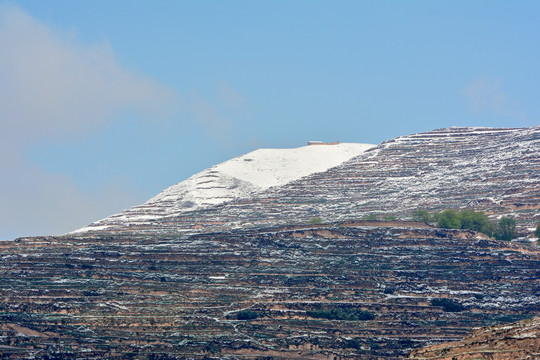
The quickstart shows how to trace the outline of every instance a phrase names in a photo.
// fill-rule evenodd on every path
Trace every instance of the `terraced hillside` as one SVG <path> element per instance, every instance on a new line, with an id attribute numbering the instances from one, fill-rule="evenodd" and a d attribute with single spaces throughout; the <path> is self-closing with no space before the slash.
<path id="1" fill-rule="evenodd" d="M 530 128 L 510 129 L 476 128 L 449 128 L 397 138 L 386 142 L 340 165 L 281 186 L 271 188 L 252 197 L 226 203 L 203 210 L 193 211 L 140 223 L 109 222 L 108 231 L 121 232 L 180 233 L 191 233 L 195 231 L 223 231 L 231 228 L 269 226 L 273 224 L 284 224 L 291 221 L 301 222 L 317 216 L 327 221 L 338 221 L 361 218 L 368 214 L 377 214 L 407 219 L 416 209 L 439 210 L 450 208 L 471 208 L 487 212 L 495 217 L 509 215 L 516 218 L 521 232 L 531 234 L 530 230 L 540 218 L 540 126 Z"/>
<path id="2" fill-rule="evenodd" d="M 423 224 L 410 223 L 350 222 L 308 227 L 292 226 L 168 237 L 131 235 L 32 238 L 0 243 L 0 358 L 172 359 L 233 358 L 237 359 L 290 358 L 315 359 L 394 359 L 407 354 L 410 349 L 463 338 L 474 327 L 514 321 L 539 314 L 540 255 L 533 248 L 511 243 L 486 239 L 473 232 L 435 229 Z"/>
<path id="3" fill-rule="evenodd" d="M 306 146 L 290 149 L 259 149 L 218 164 L 164 190 L 143 204 L 135 206 L 122 212 L 93 223 L 74 232 L 74 233 L 99 232 L 113 231 L 119 228 L 130 228 L 134 227 L 145 228 L 157 221 L 186 213 L 209 208 L 225 203 L 240 199 L 248 199 L 272 187 L 278 187 L 317 172 L 323 172 L 344 162 L 376 146 L 370 144 L 348 143 L 336 143 L 331 145 L 324 145 Z"/>
<path id="4" fill-rule="evenodd" d="M 445 343 L 416 350 L 409 355 L 410 359 L 453 360 L 478 360 L 482 359 L 499 360 L 514 360 L 518 359 L 527 360 L 532 360 L 540 358 L 540 317 L 534 317 L 536 318 L 524 320 L 519 322 L 476 329 L 471 335 L 458 342 Z"/>

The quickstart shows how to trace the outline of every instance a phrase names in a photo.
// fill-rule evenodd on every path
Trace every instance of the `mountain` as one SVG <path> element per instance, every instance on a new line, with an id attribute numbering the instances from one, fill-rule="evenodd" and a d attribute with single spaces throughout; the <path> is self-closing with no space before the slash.
<path id="1" fill-rule="evenodd" d="M 540 253 L 537 245 L 526 241 L 499 241 L 474 231 L 443 229 L 426 223 L 407 220 L 416 209 L 472 208 L 486 212 L 494 219 L 506 215 L 516 218 L 521 236 L 529 236 L 540 217 L 540 127 L 517 129 L 449 128 L 396 138 L 378 145 L 314 145 L 300 149 L 256 151 L 215 166 L 170 188 L 144 204 L 65 236 L 21 238 L 0 243 L 0 358 L 15 359 L 310 359 L 396 359 L 408 356 L 412 350 L 463 340 L 476 328 L 512 323 L 540 315 Z M 370 213 L 393 220 L 371 222 L 363 218 Z"/>
<path id="2" fill-rule="evenodd" d="M 176 195 L 171 198 L 159 195 L 148 203 L 125 213 L 146 216 L 147 212 L 161 215 L 150 219 L 140 218 L 131 222 L 126 214 L 106 219 L 83 230 L 98 232 L 105 225 L 108 232 L 189 233 L 204 231 L 220 231 L 236 228 L 266 226 L 291 222 L 304 222 L 314 217 L 320 217 L 327 222 L 361 218 L 370 214 L 403 218 L 410 218 L 414 210 L 424 209 L 438 211 L 450 208 L 470 208 L 486 212 L 493 217 L 510 216 L 515 218 L 522 233 L 531 233 L 530 229 L 540 217 L 540 126 L 528 128 L 505 129 L 497 128 L 448 128 L 396 138 L 385 142 L 376 147 L 360 146 L 358 155 L 346 160 L 344 156 L 323 171 L 322 167 L 311 173 L 306 172 L 288 182 L 233 199 L 234 195 L 226 198 L 227 202 L 212 197 L 213 193 L 207 192 L 215 206 L 199 207 L 193 210 L 177 211 L 188 195 Z M 231 160 L 242 165 L 247 156 Z M 290 170 L 287 166 L 273 174 L 284 174 Z M 235 176 L 253 184 L 252 177 Z M 332 150 L 332 145 L 324 148 L 311 148 L 320 151 Z M 238 175 L 239 166 L 229 173 Z M 279 170 L 279 162 L 272 168 Z"/>
<path id="3" fill-rule="evenodd" d="M 361 154 L 376 146 L 369 144 L 347 143 L 334 143 L 329 145 L 319 144 L 290 149 L 260 149 L 216 165 L 164 190 L 143 204 L 91 224 L 73 233 L 82 233 L 90 231 L 113 230 L 119 227 L 134 226 L 145 226 L 150 222 L 158 221 L 168 217 L 178 216 L 183 213 L 207 208 L 239 199 L 247 199 L 272 187 L 278 187 L 312 174 L 325 171 Z"/>

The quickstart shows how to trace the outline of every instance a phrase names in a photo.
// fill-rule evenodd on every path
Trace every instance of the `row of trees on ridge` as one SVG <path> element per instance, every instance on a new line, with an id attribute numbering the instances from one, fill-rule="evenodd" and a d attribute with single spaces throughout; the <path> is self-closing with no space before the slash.
<path id="1" fill-rule="evenodd" d="M 431 214 L 425 210 L 418 210 L 413 213 L 413 219 L 417 221 L 423 221 L 429 223 L 436 223 L 440 228 L 457 229 L 467 229 L 483 233 L 491 237 L 501 240 L 510 240 L 516 237 L 516 223 L 514 219 L 510 217 L 501 217 L 497 223 L 490 219 L 482 212 L 478 212 L 471 210 L 463 210 L 459 211 L 452 209 L 448 209 L 439 213 Z"/>

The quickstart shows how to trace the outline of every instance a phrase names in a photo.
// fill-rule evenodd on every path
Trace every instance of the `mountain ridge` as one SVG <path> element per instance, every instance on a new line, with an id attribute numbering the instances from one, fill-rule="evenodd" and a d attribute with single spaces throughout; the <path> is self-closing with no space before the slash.
<path id="1" fill-rule="evenodd" d="M 535 225 L 540 217 L 540 126 L 526 128 L 488 128 L 458 127 L 434 130 L 391 139 L 323 172 L 317 172 L 279 186 L 273 187 L 246 197 L 206 208 L 164 217 L 157 221 L 146 221 L 139 224 L 113 223 L 109 230 L 115 232 L 122 232 L 191 233 L 195 231 L 221 231 L 230 228 L 250 226 L 265 226 L 275 223 L 283 224 L 292 219 L 296 221 L 307 221 L 313 217 L 320 217 L 327 221 L 342 221 L 372 214 L 409 218 L 414 210 L 423 209 L 438 211 L 448 208 L 469 208 L 487 212 L 491 217 L 512 216 L 516 218 L 519 228 L 523 230 Z"/>
<path id="2" fill-rule="evenodd" d="M 314 145 L 288 149 L 259 149 L 215 165 L 196 174 L 185 180 L 167 188 L 144 203 L 88 225 L 71 233 L 83 233 L 89 231 L 100 231 L 119 225 L 143 223 L 177 215 L 184 212 L 200 210 L 235 200 L 249 198 L 256 194 L 276 186 L 281 186 L 317 172 L 321 172 L 338 165 L 376 146 L 371 144 L 351 143 L 334 143 L 330 145 Z"/>

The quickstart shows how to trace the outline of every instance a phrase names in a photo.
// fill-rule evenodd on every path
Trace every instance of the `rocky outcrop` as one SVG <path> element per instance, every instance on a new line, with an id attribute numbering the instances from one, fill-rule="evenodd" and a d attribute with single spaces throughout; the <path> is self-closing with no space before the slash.
<path id="1" fill-rule="evenodd" d="M 445 343 L 416 350 L 409 355 L 409 359 L 456 360 L 469 360 L 478 359 L 501 360 L 531 360 L 540 358 L 540 317 L 529 319 L 515 323 L 500 325 L 477 329 L 469 336 L 458 342 Z"/>

